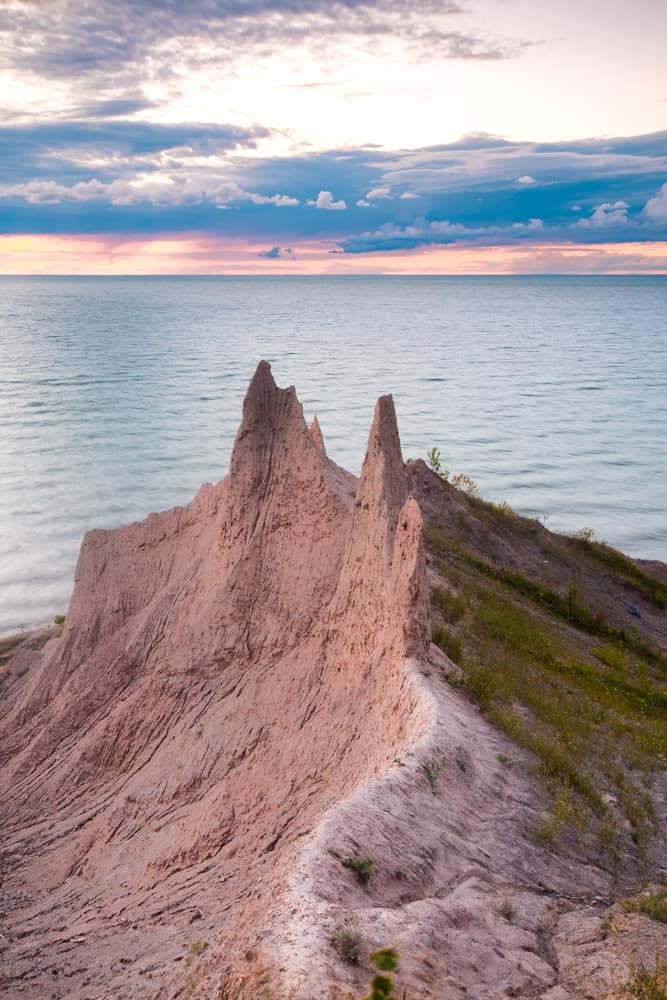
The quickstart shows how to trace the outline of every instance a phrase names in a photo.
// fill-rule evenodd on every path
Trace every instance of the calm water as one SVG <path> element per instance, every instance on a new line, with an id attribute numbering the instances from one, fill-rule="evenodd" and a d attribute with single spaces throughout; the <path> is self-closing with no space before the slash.
<path id="1" fill-rule="evenodd" d="M 201 483 L 224 476 L 246 386 L 259 358 L 270 359 L 279 385 L 295 384 L 308 417 L 318 412 L 331 457 L 358 472 L 376 396 L 387 391 L 395 395 L 405 456 L 423 456 L 430 446 L 439 445 L 449 467 L 472 475 L 485 497 L 507 500 L 518 512 L 545 517 L 550 528 L 569 531 L 591 525 L 598 535 L 634 555 L 667 559 L 667 277 L 537 278 L 516 278 L 0 279 L 0 633 L 43 622 L 66 609 L 81 534 L 90 527 L 119 525 L 189 499 Z"/>

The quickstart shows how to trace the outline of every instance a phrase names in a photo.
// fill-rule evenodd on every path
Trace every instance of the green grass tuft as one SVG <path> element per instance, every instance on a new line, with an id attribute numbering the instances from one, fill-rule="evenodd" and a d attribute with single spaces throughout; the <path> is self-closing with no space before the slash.
<path id="1" fill-rule="evenodd" d="M 623 902 L 623 908 L 626 912 L 641 913 L 659 922 L 667 924 L 667 886 L 661 885 L 659 886 L 651 886 L 645 889 L 637 895 Z"/>

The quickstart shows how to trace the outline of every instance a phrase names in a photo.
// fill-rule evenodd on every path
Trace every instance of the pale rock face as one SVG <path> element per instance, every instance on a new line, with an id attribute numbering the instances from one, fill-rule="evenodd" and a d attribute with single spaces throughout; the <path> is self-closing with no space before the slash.
<path id="1" fill-rule="evenodd" d="M 277 389 L 268 364 L 261 362 L 249 386 L 226 480 L 202 487 L 191 503 L 118 530 L 89 532 L 83 540 L 64 634 L 48 644 L 22 681 L 10 689 L 0 721 L 1 812 L 8 863 L 3 908 L 22 929 L 4 954 L 7 981 L 28 998 L 49 995 L 54 967 L 67 979 L 70 997 L 157 995 L 183 968 L 173 964 L 193 937 L 205 939 L 220 968 L 241 964 L 244 955 L 270 962 L 261 947 L 297 853 L 329 807 L 386 769 L 397 750 L 416 741 L 429 715 L 404 660 L 424 655 L 430 638 L 420 508 L 409 498 L 391 396 L 379 399 L 360 482 L 328 459 L 318 422 L 309 430 L 293 388 Z"/>

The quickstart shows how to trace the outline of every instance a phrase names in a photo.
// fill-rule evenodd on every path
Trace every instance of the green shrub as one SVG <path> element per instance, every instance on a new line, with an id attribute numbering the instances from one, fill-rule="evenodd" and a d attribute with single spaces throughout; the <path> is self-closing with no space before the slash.
<path id="1" fill-rule="evenodd" d="M 341 925 L 332 932 L 331 939 L 331 943 L 342 959 L 351 964 L 358 964 L 363 954 L 363 936 L 357 927 L 350 925 Z"/>
<path id="2" fill-rule="evenodd" d="M 341 859 L 342 865 L 352 871 L 360 884 L 366 885 L 375 874 L 375 863 L 370 859 L 365 859 L 353 857 L 345 857 Z"/>
<path id="3" fill-rule="evenodd" d="M 54 624 L 58 626 L 64 624 L 65 620 L 65 616 L 63 615 L 56 615 L 53 620 Z"/>

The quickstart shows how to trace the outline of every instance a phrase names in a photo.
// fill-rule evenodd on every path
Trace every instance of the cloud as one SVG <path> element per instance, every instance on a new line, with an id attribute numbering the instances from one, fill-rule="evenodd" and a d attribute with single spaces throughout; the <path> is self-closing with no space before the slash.
<path id="1" fill-rule="evenodd" d="M 591 227 L 598 228 L 614 226 L 628 222 L 628 205 L 625 201 L 619 200 L 615 202 L 605 202 L 597 206 L 590 217 L 586 219 L 580 219 L 577 224 L 582 227 L 587 228 Z"/>
<path id="2" fill-rule="evenodd" d="M 643 210 L 645 215 L 649 220 L 660 223 L 667 223 L 667 181 L 661 188 L 656 195 L 647 202 Z"/>
<path id="3" fill-rule="evenodd" d="M 524 185 L 534 185 L 538 182 L 531 176 L 527 174 L 521 176 L 517 178 L 517 183 Z"/>
<path id="4" fill-rule="evenodd" d="M 459 242 L 516 244 L 522 241 L 619 242 L 666 240 L 667 134 L 552 144 L 507 141 L 495 136 L 472 135 L 447 145 L 400 151 L 361 147 L 265 156 L 256 147 L 271 132 L 261 125 L 245 128 L 223 125 L 158 124 L 114 119 L 0 124 L 1 157 L 0 208 L 5 233 L 224 233 L 226 237 L 251 240 L 256 247 L 293 247 L 315 241 L 351 254 Z M 537 184 L 517 184 L 517 177 L 535 177 Z"/>
<path id="5" fill-rule="evenodd" d="M 278 207 L 290 207 L 300 205 L 299 199 L 287 195 L 279 194 L 268 196 L 252 193 L 247 195 L 248 199 L 257 204 L 272 204 Z"/>
<path id="6" fill-rule="evenodd" d="M 269 249 L 259 252 L 256 256 L 271 260 L 284 259 L 293 260 L 295 256 L 294 250 L 288 246 L 284 248 L 278 245 L 275 245 Z"/>
<path id="7" fill-rule="evenodd" d="M 366 194 L 366 198 L 369 202 L 379 200 L 388 199 L 392 197 L 391 190 L 388 186 L 381 186 L 383 187 L 378 187 L 371 190 Z"/>
<path id="8" fill-rule="evenodd" d="M 233 182 L 211 177 L 205 173 L 196 173 L 191 177 L 171 176 L 167 174 L 156 175 L 149 173 L 145 175 L 138 175 L 130 181 L 120 179 L 105 183 L 95 179 L 84 181 L 68 186 L 51 181 L 32 181 L 24 184 L 0 185 L 0 198 L 17 197 L 35 205 L 53 205 L 68 201 L 79 202 L 105 201 L 114 206 L 132 206 L 144 202 L 157 206 L 190 205 L 207 200 L 219 207 L 226 207 L 233 203 L 248 201 L 258 205 L 273 205 L 280 208 L 300 205 L 299 200 L 286 195 L 276 194 L 268 196 L 244 190 Z"/>
<path id="9" fill-rule="evenodd" d="M 117 174 L 132 169 L 144 169 L 151 164 L 155 170 L 164 168 L 168 153 L 169 163 L 201 156 L 219 156 L 233 151 L 256 148 L 258 141 L 269 136 L 270 130 L 261 126 L 246 128 L 233 125 L 192 123 L 172 124 L 117 120 L 94 121 L 84 120 L 54 120 L 0 125 L 0 148 L 2 152 L 2 176 L 5 181 L 15 176 L 26 181 L 42 175 L 60 181 L 76 176 L 81 179 L 90 179 L 91 162 L 96 169 Z"/>
<path id="10" fill-rule="evenodd" d="M 466 60 L 498 60 L 516 57 L 527 45 L 519 39 L 503 39 L 457 29 L 450 20 L 462 10 L 456 0 L 188 0 L 187 4 L 179 0 L 89 0 L 74 4 L 69 0 L 15 0 L 0 6 L 0 67 L 47 79 L 69 82 L 76 80 L 75 87 L 113 91 L 112 99 L 121 99 L 127 89 L 136 90 L 159 80 L 186 78 L 192 67 L 210 64 L 220 74 L 221 68 L 230 69 L 239 57 L 266 58 L 288 47 L 304 45 L 323 54 L 346 50 L 354 37 L 378 47 L 398 40 L 415 59 L 427 52 L 432 58 Z"/>
<path id="11" fill-rule="evenodd" d="M 334 201 L 332 192 L 327 190 L 321 190 L 318 195 L 316 200 L 309 200 L 307 204 L 312 205 L 319 209 L 332 211 L 347 210 L 347 203 L 343 200 Z"/>
<path id="12" fill-rule="evenodd" d="M 385 223 L 373 232 L 365 232 L 357 236 L 352 236 L 340 242 L 339 247 L 346 253 L 356 254 L 373 252 L 412 249 L 419 246 L 449 243 L 467 234 L 464 226 L 444 220 L 425 221 L 421 220 L 413 224 L 402 227 L 392 223 Z"/>

